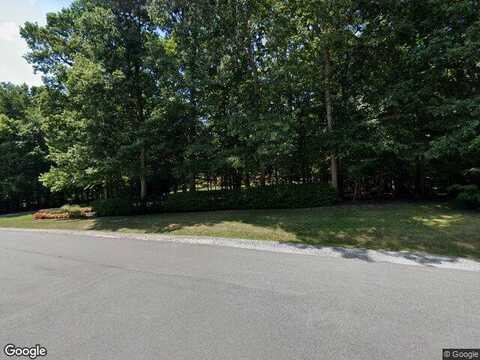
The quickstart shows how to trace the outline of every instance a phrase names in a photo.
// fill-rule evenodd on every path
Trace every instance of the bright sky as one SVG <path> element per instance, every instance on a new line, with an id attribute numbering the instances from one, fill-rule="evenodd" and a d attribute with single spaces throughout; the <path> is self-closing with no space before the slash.
<path id="1" fill-rule="evenodd" d="M 0 0 L 0 82 L 11 82 L 17 84 L 26 83 L 29 85 L 37 85 L 41 84 L 41 78 L 40 74 L 34 75 L 32 67 L 26 61 L 22 56 L 27 52 L 27 48 L 26 44 L 19 34 L 19 27 L 27 21 L 45 24 L 46 13 L 59 10 L 69 5 L 72 0 Z"/>

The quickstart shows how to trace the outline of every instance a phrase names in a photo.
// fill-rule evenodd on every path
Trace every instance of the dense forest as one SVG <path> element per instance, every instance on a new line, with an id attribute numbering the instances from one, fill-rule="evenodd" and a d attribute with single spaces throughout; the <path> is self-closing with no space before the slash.
<path id="1" fill-rule="evenodd" d="M 344 199 L 386 198 L 423 198 L 445 193 L 451 185 L 480 184 L 480 2 L 476 0 L 330 0 L 76 0 L 68 8 L 47 15 L 46 26 L 26 22 L 20 31 L 29 48 L 26 58 L 43 77 L 44 86 L 32 88 L 4 83 L 0 87 L 0 211 L 128 196 L 144 200 L 170 192 L 257 188 L 280 184 L 331 184 Z"/>

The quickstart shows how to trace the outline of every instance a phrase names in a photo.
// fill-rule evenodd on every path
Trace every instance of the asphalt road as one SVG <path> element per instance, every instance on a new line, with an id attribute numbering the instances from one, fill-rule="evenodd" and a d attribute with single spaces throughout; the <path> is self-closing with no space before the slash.
<path id="1" fill-rule="evenodd" d="M 442 347 L 480 347 L 480 273 L 438 269 L 314 256 L 276 253 L 225 247 L 58 234 L 0 231 L 0 359 L 4 359 L 3 348 L 8 342 L 20 346 L 40 344 L 48 350 L 47 359 L 137 360 L 142 359 L 289 359 L 441 359 Z"/>

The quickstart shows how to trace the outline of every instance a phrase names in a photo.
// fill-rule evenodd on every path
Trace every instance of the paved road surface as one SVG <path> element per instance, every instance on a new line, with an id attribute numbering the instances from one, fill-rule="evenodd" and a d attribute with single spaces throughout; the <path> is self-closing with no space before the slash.
<path id="1" fill-rule="evenodd" d="M 441 359 L 441 349 L 445 347 L 480 347 L 480 274 L 476 272 L 434 269 L 347 259 L 277 253 L 222 247 L 59 234 L 0 231 L 0 359 L 4 359 L 3 348 L 8 342 L 23 346 L 41 344 L 48 349 L 47 359 L 139 360 L 144 359 L 289 359 Z"/>

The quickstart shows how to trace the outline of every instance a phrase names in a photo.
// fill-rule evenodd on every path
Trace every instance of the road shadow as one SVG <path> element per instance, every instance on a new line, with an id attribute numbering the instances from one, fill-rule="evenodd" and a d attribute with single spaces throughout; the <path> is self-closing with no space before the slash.
<path id="1" fill-rule="evenodd" d="M 389 258 L 396 258 L 408 260 L 418 264 L 427 266 L 432 265 L 438 265 L 444 263 L 455 263 L 459 261 L 458 257 L 444 256 L 402 251 L 373 250 L 377 253 Z M 342 258 L 359 260 L 371 263 L 378 262 L 370 255 L 372 250 L 363 248 L 346 248 L 336 246 L 338 247 L 328 247 L 328 249 L 341 255 Z M 305 244 L 294 243 L 290 242 L 289 245 L 301 250 L 316 249 L 320 250 L 326 248 L 325 246 L 317 246 Z"/>
<path id="2" fill-rule="evenodd" d="M 341 254 L 343 258 L 350 259 L 356 259 L 368 262 L 374 262 L 374 260 L 369 256 L 368 251 L 367 249 L 362 249 L 360 248 L 356 249 L 352 249 L 336 247 L 332 249 L 334 250 L 334 251 Z"/>
<path id="3" fill-rule="evenodd" d="M 446 256 L 434 255 L 417 253 L 407 252 L 406 253 L 402 252 L 401 253 L 395 252 L 383 251 L 377 250 L 378 252 L 387 256 L 406 259 L 422 265 L 432 265 L 444 263 L 454 263 L 458 262 L 458 257 Z"/>

